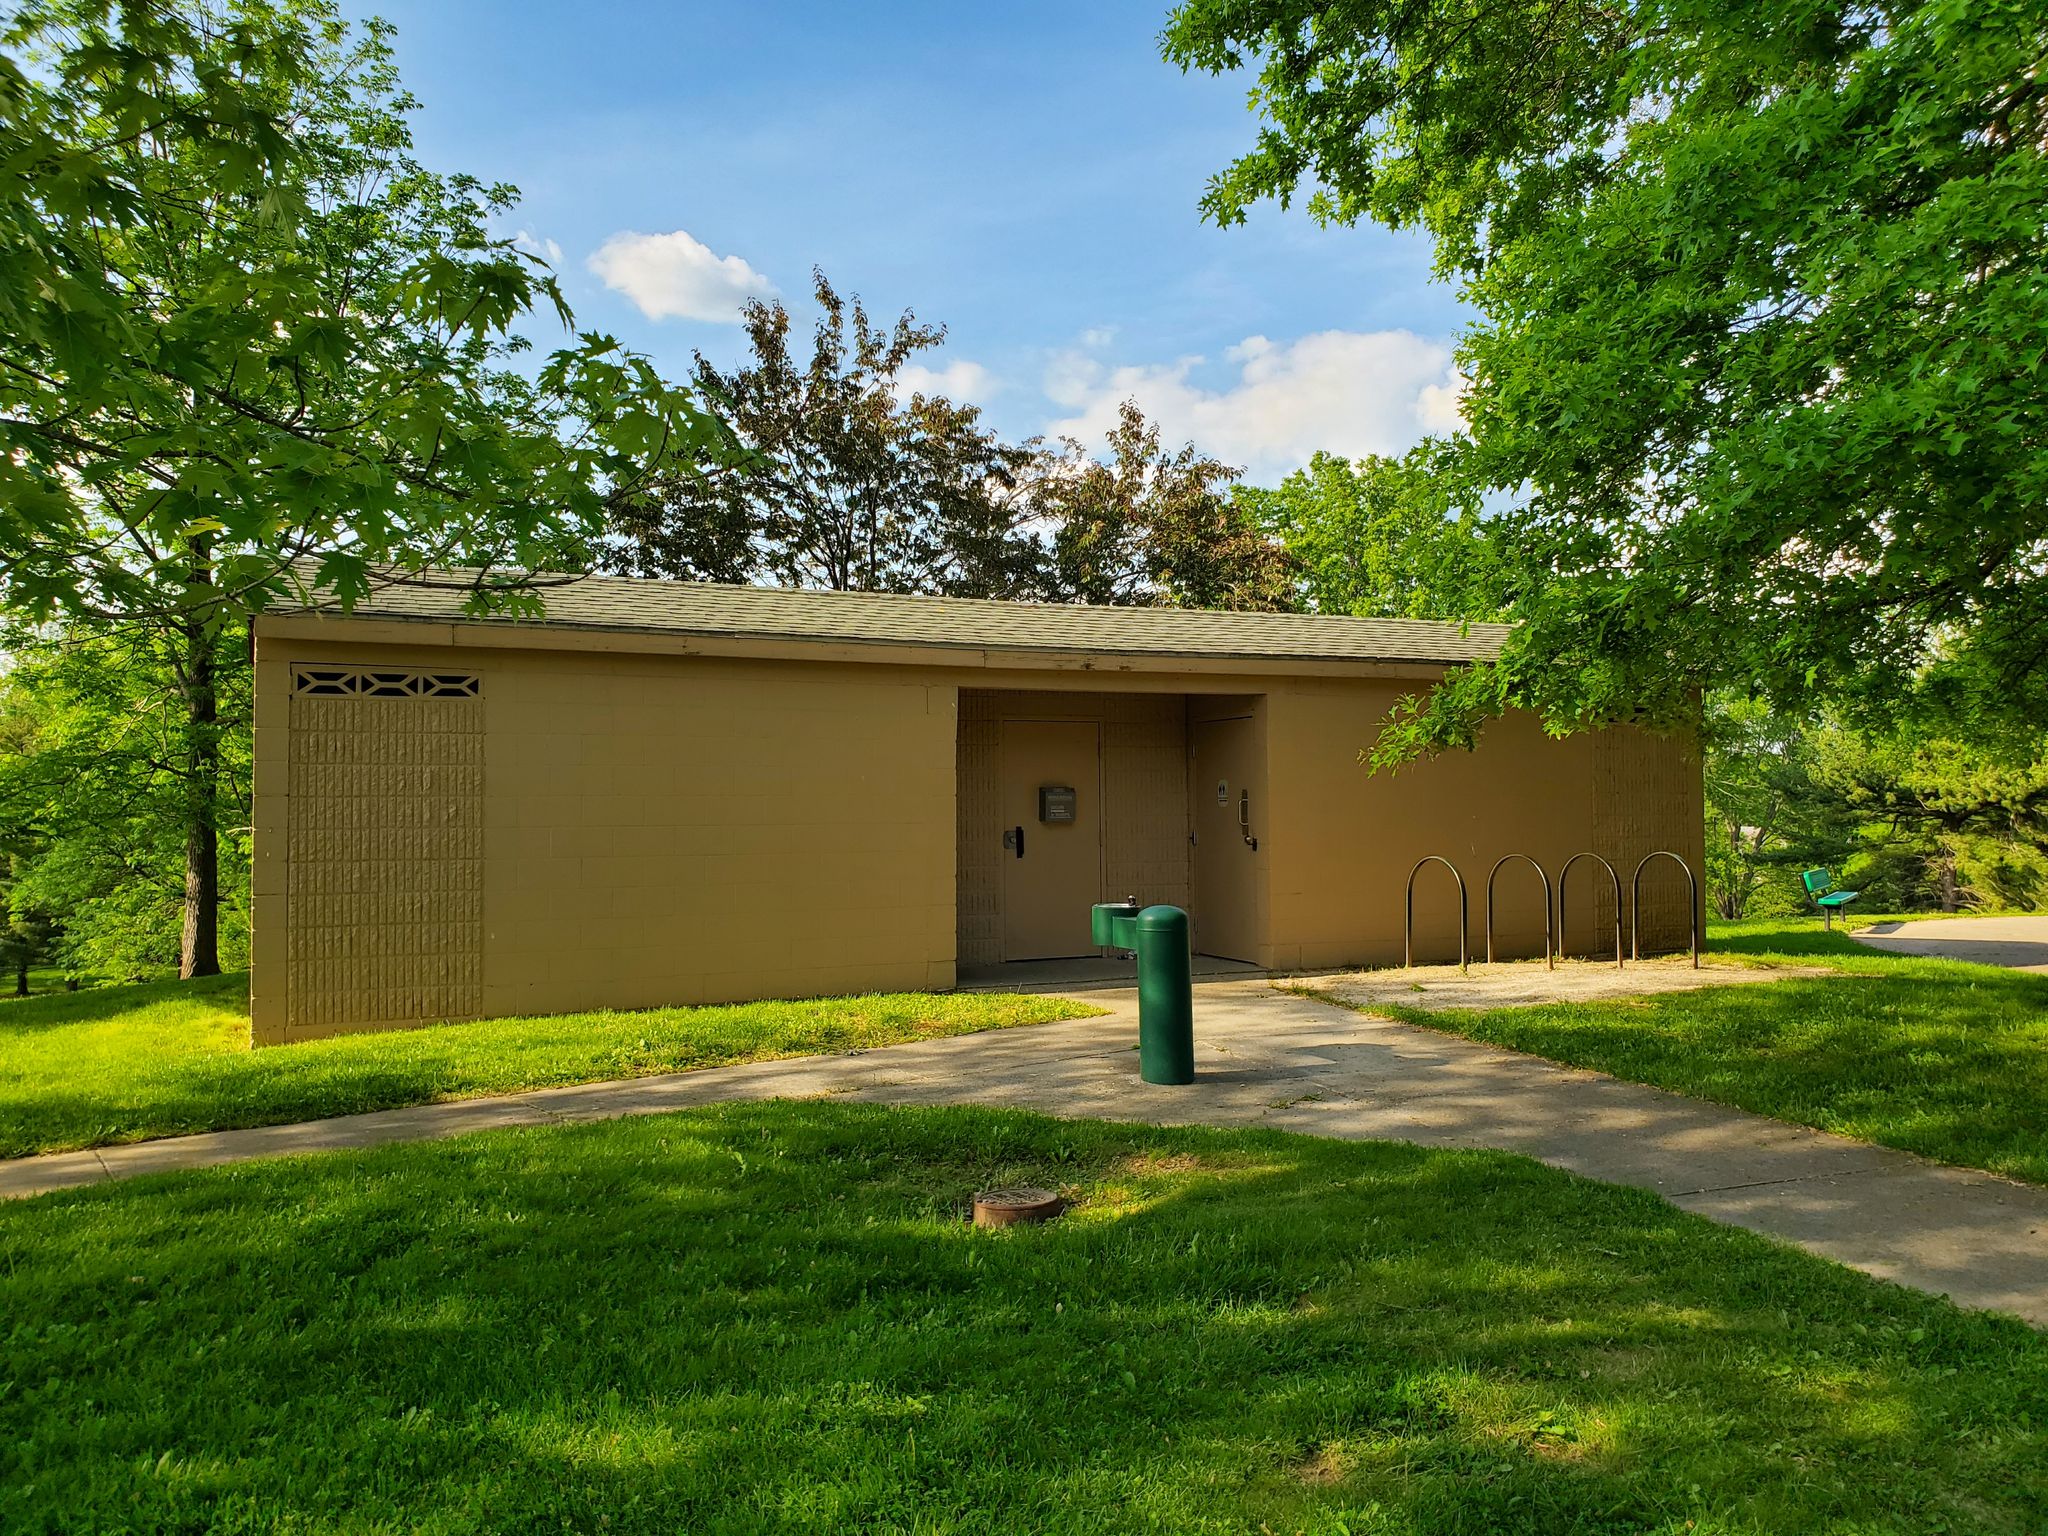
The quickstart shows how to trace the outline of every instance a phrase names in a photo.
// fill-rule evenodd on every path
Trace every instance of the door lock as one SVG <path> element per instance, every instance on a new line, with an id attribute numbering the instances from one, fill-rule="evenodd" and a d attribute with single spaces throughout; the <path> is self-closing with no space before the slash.
<path id="1" fill-rule="evenodd" d="M 1020 825 L 1004 831 L 1002 838 L 1002 845 L 1006 851 L 1014 850 L 1015 856 L 1021 860 L 1024 856 L 1024 828 Z"/>

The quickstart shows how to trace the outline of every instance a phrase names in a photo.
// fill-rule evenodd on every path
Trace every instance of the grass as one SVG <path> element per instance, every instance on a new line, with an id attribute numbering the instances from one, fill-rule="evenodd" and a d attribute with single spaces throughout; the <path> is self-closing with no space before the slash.
<path id="1" fill-rule="evenodd" d="M 54 967 L 30 967 L 28 979 L 31 996 L 68 992 L 106 984 L 104 978 L 93 974 Z M 18 1000 L 14 990 L 15 978 L 12 973 L 0 974 L 0 1005 Z"/>
<path id="2" fill-rule="evenodd" d="M 888 1109 L 817 1101 L 756 1104 L 246 1165 L 55 1195 L 0 1210 L 0 1528 L 7 1531 L 880 1532 L 1726 1533 L 2033 1532 L 2048 1526 L 2048 1337 L 1680 1213 L 1649 1194 L 1592 1184 L 1516 1157 L 1240 1132 L 1140 1128 L 971 1109 Z M 961 1220 L 971 1190 L 1018 1179 L 1061 1186 L 1076 1205 L 1051 1227 L 979 1233 Z"/>
<path id="3" fill-rule="evenodd" d="M 1900 1148 L 1942 1161 L 2048 1184 L 2048 977 L 1952 961 L 1911 958 L 1863 946 L 1812 919 L 1790 918 L 1720 924 L 1709 934 L 1712 951 L 1750 963 L 1825 966 L 1833 975 L 1615 1000 L 1464 1011 L 1372 1003 L 1368 1011 L 1799 1123 Z"/>
<path id="4" fill-rule="evenodd" d="M 201 1131 L 289 1122 L 447 1099 L 722 1065 L 748 1060 L 837 1052 L 1096 1013 L 1090 1005 L 1044 996 L 906 994 L 494 1020 L 344 1037 L 255 1051 L 248 1044 L 246 974 L 195 981 L 119 986 L 19 1001 L 0 1009 L 0 1158 Z"/>

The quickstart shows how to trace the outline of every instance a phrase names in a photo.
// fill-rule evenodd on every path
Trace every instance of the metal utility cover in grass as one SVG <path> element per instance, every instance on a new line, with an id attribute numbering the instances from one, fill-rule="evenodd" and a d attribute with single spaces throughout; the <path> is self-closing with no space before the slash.
<path id="1" fill-rule="evenodd" d="M 1029 1186 L 1018 1186 L 982 1192 L 975 1197 L 973 1208 L 973 1224 L 979 1227 L 996 1228 L 1019 1224 L 1042 1223 L 1055 1218 L 1064 1209 L 1064 1202 L 1056 1192 Z"/>

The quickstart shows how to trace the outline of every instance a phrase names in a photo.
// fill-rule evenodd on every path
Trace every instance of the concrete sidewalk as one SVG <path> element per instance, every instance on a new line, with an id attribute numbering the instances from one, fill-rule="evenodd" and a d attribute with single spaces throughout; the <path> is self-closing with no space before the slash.
<path id="1" fill-rule="evenodd" d="M 1090 992 L 1113 1015 L 890 1047 L 856 1055 L 798 1059 L 424 1106 L 294 1125 L 215 1133 L 0 1163 L 0 1196 L 22 1196 L 145 1173 L 283 1154 L 436 1138 L 489 1128 L 566 1123 L 664 1111 L 732 1099 L 837 1095 L 886 1104 L 977 1104 L 1167 1124 L 1262 1125 L 1311 1135 L 1517 1152 L 1595 1179 L 1653 1190 L 1687 1211 L 1780 1238 L 1870 1273 L 2048 1327 L 2048 1190 L 1927 1163 L 1911 1156 L 1334 1007 L 1250 981 L 1206 984 L 1197 996 L 1198 1082 L 1182 1089 L 1145 1086 L 1136 1077 L 1134 993 Z"/>
<path id="2" fill-rule="evenodd" d="M 1948 958 L 2048 975 L 2048 916 L 2018 916 L 1980 918 L 1934 919 L 1879 923 L 1852 933 L 1854 939 L 1871 947 L 1907 955 Z"/>

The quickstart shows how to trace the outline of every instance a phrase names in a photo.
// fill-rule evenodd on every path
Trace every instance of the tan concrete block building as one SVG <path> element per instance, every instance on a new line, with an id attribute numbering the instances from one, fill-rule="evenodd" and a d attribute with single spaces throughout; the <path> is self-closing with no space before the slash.
<path id="1" fill-rule="evenodd" d="M 1570 855 L 1592 850 L 1628 874 L 1650 849 L 1670 849 L 1700 868 L 1701 768 L 1692 743 L 1622 728 L 1552 741 L 1527 717 L 1497 722 L 1477 749 L 1373 777 L 1358 762 L 1390 706 L 1454 666 L 1494 654 L 1501 627 L 1325 617 L 1056 606 L 590 578 L 546 592 L 546 620 L 465 617 L 460 591 L 394 587 L 351 612 L 265 615 L 256 622 L 256 808 L 252 1026 L 259 1044 L 463 1018 L 904 989 L 945 989 L 1033 961 L 1089 955 L 1088 906 L 1126 897 L 1187 907 L 1201 954 L 1273 970 L 1401 962 L 1407 874 L 1425 854 L 1451 858 L 1470 882 L 1473 945 L 1479 949 L 1486 873 L 1506 853 L 1530 854 L 1554 875 Z M 1503 953 L 1541 954 L 1544 910 L 1535 873 L 1513 864 L 1499 874 L 1497 930 Z M 1644 949 L 1683 946 L 1692 912 L 1680 872 L 1662 860 L 1644 877 Z M 1450 875 L 1432 865 L 1417 882 L 1417 958 L 1455 959 L 1458 909 Z M 1568 947 L 1581 953 L 1612 942 L 1613 900 L 1604 871 L 1573 872 Z"/>

